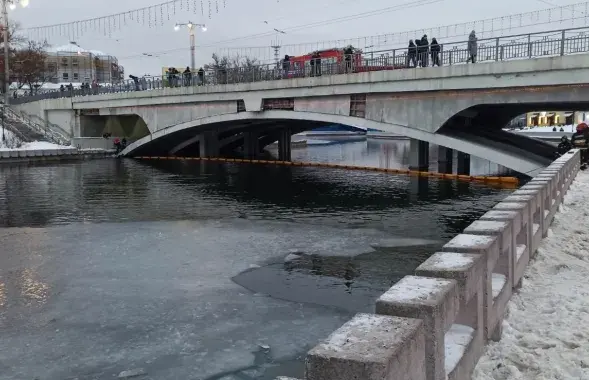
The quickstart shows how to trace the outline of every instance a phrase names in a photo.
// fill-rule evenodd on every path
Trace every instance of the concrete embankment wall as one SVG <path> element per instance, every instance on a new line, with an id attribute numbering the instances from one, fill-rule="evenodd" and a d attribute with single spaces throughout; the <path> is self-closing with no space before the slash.
<path id="1" fill-rule="evenodd" d="M 510 297 L 521 285 L 524 272 L 530 260 L 534 258 L 541 241 L 545 237 L 564 196 L 580 167 L 580 152 L 576 150 L 562 156 L 526 184 L 514 192 L 473 223 L 417 268 L 414 275 L 404 277 L 377 300 L 374 314 L 358 314 L 308 353 L 306 359 L 305 380 L 465 380 L 469 379 L 489 340 L 500 340 L 502 332 L 501 327 Z"/>
<path id="2" fill-rule="evenodd" d="M 20 150 L 0 151 L 0 164 L 27 163 L 52 161 L 81 160 L 102 158 L 111 157 L 114 152 L 103 150 L 79 150 L 73 147 L 64 147 L 66 148 L 50 149 L 26 150 Z"/>

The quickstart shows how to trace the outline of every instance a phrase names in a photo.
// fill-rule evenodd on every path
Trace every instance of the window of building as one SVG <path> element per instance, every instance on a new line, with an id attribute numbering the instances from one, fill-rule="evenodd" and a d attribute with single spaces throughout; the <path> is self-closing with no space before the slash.
<path id="1" fill-rule="evenodd" d="M 63 72 L 65 73 L 62 73 L 62 79 L 64 80 L 68 80 L 69 78 L 69 74 L 67 72 Z"/>
<path id="2" fill-rule="evenodd" d="M 77 73 L 73 73 L 73 80 L 77 81 L 78 79 L 79 81 L 79 74 Z"/>
<path id="3" fill-rule="evenodd" d="M 77 66 L 78 64 L 78 58 L 72 58 L 72 64 L 73 66 Z"/>
<path id="4" fill-rule="evenodd" d="M 68 66 L 68 59 L 66 58 L 62 58 L 61 61 L 62 66 Z"/>

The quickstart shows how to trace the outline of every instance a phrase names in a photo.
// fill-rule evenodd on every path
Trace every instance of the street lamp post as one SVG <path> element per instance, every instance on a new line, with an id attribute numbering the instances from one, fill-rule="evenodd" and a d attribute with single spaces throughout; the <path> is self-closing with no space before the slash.
<path id="1" fill-rule="evenodd" d="M 207 31 L 207 28 L 205 24 L 196 24 L 189 21 L 188 23 L 178 23 L 174 26 L 174 30 L 177 31 L 183 26 L 187 27 L 189 31 L 190 41 L 191 63 L 191 72 L 195 72 L 196 68 L 195 67 L 195 28 L 200 27 L 202 31 Z"/>
<path id="2" fill-rule="evenodd" d="M 10 87 L 9 53 L 9 43 L 8 36 L 9 30 L 8 7 L 13 11 L 16 7 L 16 3 L 20 3 L 23 8 L 29 6 L 29 0 L 2 0 L 2 9 L 4 28 L 3 33 L 4 55 L 4 79 L 5 84 L 4 93 L 4 103 L 3 107 L 7 107 L 9 105 L 10 97 L 9 93 Z M 2 141 L 5 141 L 5 131 L 4 126 L 5 114 L 4 116 L 5 111 L 3 108 L 2 113 Z"/>

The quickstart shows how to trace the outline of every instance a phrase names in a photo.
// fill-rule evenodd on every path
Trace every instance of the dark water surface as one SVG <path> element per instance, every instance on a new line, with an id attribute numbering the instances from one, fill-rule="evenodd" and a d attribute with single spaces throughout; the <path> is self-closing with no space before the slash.
<path id="1" fill-rule="evenodd" d="M 99 160 L 55 165 L 0 167 L 0 378 L 29 380 L 114 379 L 121 371 L 142 367 L 147 374 L 137 379 L 271 379 L 279 375 L 302 376 L 302 359 L 306 351 L 359 311 L 370 311 L 376 297 L 509 192 L 474 184 L 394 176 L 380 173 L 311 168 L 168 161 Z M 295 158 L 393 167 L 406 165 L 408 142 L 362 142 L 294 150 Z M 477 169 L 484 172 L 487 163 L 482 162 Z"/>

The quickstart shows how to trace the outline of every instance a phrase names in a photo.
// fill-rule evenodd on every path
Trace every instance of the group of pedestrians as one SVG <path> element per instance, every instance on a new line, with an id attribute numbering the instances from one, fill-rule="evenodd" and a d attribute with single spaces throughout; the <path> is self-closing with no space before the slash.
<path id="1" fill-rule="evenodd" d="M 407 67 L 429 67 L 430 63 L 429 59 L 431 58 L 431 66 L 441 66 L 440 55 L 443 46 L 439 44 L 436 38 L 432 39 L 431 44 L 428 40 L 428 36 L 424 34 L 420 39 L 410 40 L 409 42 L 407 56 Z M 474 30 L 470 33 L 467 45 L 467 63 L 476 63 L 477 52 L 478 48 L 478 40 L 476 36 L 476 32 Z"/>
<path id="2" fill-rule="evenodd" d="M 168 85 L 169 87 L 190 86 L 193 84 L 193 73 L 188 66 L 182 73 L 175 68 L 171 67 L 167 70 L 166 74 Z M 197 72 L 197 82 L 196 84 L 200 85 L 204 84 L 204 77 L 205 71 L 201 66 Z"/>

